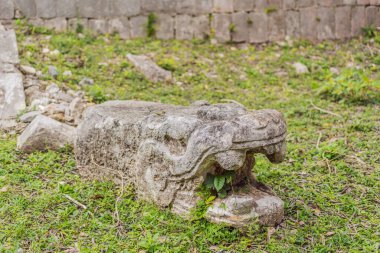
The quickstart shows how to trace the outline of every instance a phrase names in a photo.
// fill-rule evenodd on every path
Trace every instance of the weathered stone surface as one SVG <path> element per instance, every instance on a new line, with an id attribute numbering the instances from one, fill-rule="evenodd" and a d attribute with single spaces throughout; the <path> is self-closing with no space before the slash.
<path id="1" fill-rule="evenodd" d="M 149 80 L 154 83 L 159 82 L 166 82 L 171 80 L 172 79 L 172 75 L 170 71 L 165 70 L 160 67 L 147 56 L 141 55 L 136 55 L 128 54 L 127 57 L 132 63 L 136 68 L 139 71 Z"/>
<path id="2" fill-rule="evenodd" d="M 300 35 L 300 15 L 298 11 L 291 11 L 291 10 L 286 12 L 286 16 L 285 20 L 286 26 L 286 35 L 294 38 L 298 38 Z"/>
<path id="3" fill-rule="evenodd" d="M 37 17 L 42 18 L 55 18 L 56 16 L 56 2 L 62 0 L 35 0 L 37 15 Z"/>
<path id="4" fill-rule="evenodd" d="M 214 14 L 212 20 L 212 28 L 214 32 L 215 38 L 216 39 L 220 42 L 226 42 L 231 40 L 231 15 L 229 14 Z"/>
<path id="5" fill-rule="evenodd" d="M 63 32 L 67 30 L 67 21 L 66 19 L 62 17 L 58 17 L 58 18 L 49 19 L 44 21 L 44 26 L 47 28 L 52 29 L 58 32 Z"/>
<path id="6" fill-rule="evenodd" d="M 60 0 L 56 1 L 56 16 L 58 17 L 69 18 L 73 18 L 78 17 L 78 11 L 76 5 L 77 0 Z"/>
<path id="7" fill-rule="evenodd" d="M 318 35 L 318 40 L 333 39 L 335 38 L 335 9 L 326 7 L 322 7 L 318 9 L 318 20 L 319 20 L 317 29 Z M 348 31 L 350 30 L 349 28 Z"/>
<path id="8" fill-rule="evenodd" d="M 362 29 L 365 25 L 365 7 L 363 6 L 356 6 L 352 8 L 351 25 L 351 34 L 343 33 L 342 33 L 344 37 L 355 36 L 357 36 L 361 34 Z M 341 20 L 343 20 L 343 17 L 341 17 Z M 343 27 L 342 27 L 339 29 L 343 29 Z M 335 14 L 338 15 L 338 14 L 339 13 Z"/>
<path id="9" fill-rule="evenodd" d="M 130 19 L 131 37 L 132 38 L 145 38 L 147 35 L 147 26 L 148 18 L 144 16 L 136 16 L 138 17 L 133 17 Z"/>
<path id="10" fill-rule="evenodd" d="M 199 39 L 205 39 L 210 37 L 210 23 L 209 16 L 207 15 L 203 15 L 199 16 L 193 17 L 193 21 L 192 25 L 193 25 L 194 38 Z"/>
<path id="11" fill-rule="evenodd" d="M 106 12 L 108 13 L 108 7 L 104 8 L 106 6 L 103 6 L 109 2 L 104 0 L 102 5 L 102 0 L 80 0 L 78 1 L 77 2 L 77 6 L 78 16 L 82 18 L 97 18 L 102 17 L 102 14 Z"/>
<path id="12" fill-rule="evenodd" d="M 68 122 L 75 124 L 73 125 L 78 125 L 82 117 L 82 114 L 84 110 L 86 107 L 86 103 L 82 98 L 78 97 L 74 99 L 66 109 L 65 112 L 65 121 Z"/>
<path id="13" fill-rule="evenodd" d="M 316 40 L 317 38 L 317 34 L 316 29 L 318 25 L 317 12 L 316 8 L 312 7 L 307 7 L 309 8 L 305 8 L 301 9 L 300 14 L 301 34 L 302 37 L 308 39 L 312 40 Z"/>
<path id="14" fill-rule="evenodd" d="M 224 13 L 229 12 L 233 12 L 234 10 L 234 0 L 214 0 L 214 11 L 216 12 L 220 12 Z"/>
<path id="15" fill-rule="evenodd" d="M 88 23 L 89 29 L 94 32 L 98 34 L 106 34 L 109 30 L 108 28 L 108 24 L 107 20 L 101 19 L 90 19 Z"/>
<path id="16" fill-rule="evenodd" d="M 210 105 L 206 102 L 196 103 L 189 107 L 167 105 L 158 103 L 135 101 L 112 101 L 104 104 L 89 108 L 85 111 L 83 122 L 78 126 L 75 152 L 79 172 L 85 177 L 109 180 L 128 183 L 135 185 L 137 194 L 140 198 L 153 202 L 162 207 L 171 207 L 173 212 L 186 217 L 199 199 L 196 193 L 208 176 L 216 176 L 233 171 L 232 183 L 234 191 L 228 190 L 226 199 L 217 199 L 207 212 L 207 216 L 211 221 L 222 222 L 238 227 L 249 225 L 256 217 L 263 225 L 274 225 L 280 222 L 283 216 L 283 202 L 272 193 L 269 188 L 259 183 L 252 174 L 252 169 L 255 163 L 254 154 L 263 153 L 274 163 L 284 160 L 285 148 L 286 125 L 282 116 L 279 112 L 272 110 L 249 111 L 240 105 L 232 104 Z M 223 211 L 220 207 L 220 202 L 227 205 Z"/>
<path id="17" fill-rule="evenodd" d="M 18 138 L 17 143 L 17 148 L 25 152 L 43 151 L 48 149 L 55 150 L 65 147 L 67 145 L 73 145 L 76 137 L 76 129 L 73 127 L 64 124 L 43 115 L 40 115 L 35 118 Z"/>
<path id="18" fill-rule="evenodd" d="M 122 39 L 129 39 L 130 37 L 130 32 L 129 21 L 127 18 L 123 17 L 119 18 L 117 18 L 109 20 L 108 25 L 108 29 L 109 29 L 108 33 L 112 34 L 116 32 L 117 33 L 119 34 Z"/>
<path id="19" fill-rule="evenodd" d="M 176 35 L 176 39 L 181 40 L 189 40 L 193 38 L 193 30 L 192 17 L 189 15 L 177 15 L 175 19 L 175 25 Z"/>
<path id="20" fill-rule="evenodd" d="M 30 75 L 35 75 L 36 73 L 36 69 L 30 66 L 24 65 L 20 65 L 20 70 L 23 74 Z"/>
<path id="21" fill-rule="evenodd" d="M 269 40 L 274 41 L 283 40 L 285 37 L 286 28 L 285 19 L 285 12 L 281 10 L 277 10 L 271 13 L 268 13 L 268 36 Z"/>
<path id="22" fill-rule="evenodd" d="M 351 9 L 349 6 L 342 6 L 336 8 L 335 21 L 335 37 L 338 39 L 342 39 L 350 37 L 351 33 L 351 23 L 350 19 Z M 364 12 L 364 8 L 363 6 L 363 10 Z"/>
<path id="23" fill-rule="evenodd" d="M 254 43 L 262 43 L 268 41 L 268 17 L 265 13 L 259 12 L 254 12 L 249 14 L 249 26 L 250 24 L 249 32 L 249 42 Z"/>
<path id="24" fill-rule="evenodd" d="M 233 30 L 231 33 L 232 35 L 232 41 L 239 42 L 243 42 L 248 41 L 249 37 L 249 31 L 248 33 L 249 28 L 248 19 L 248 15 L 247 13 L 242 11 L 243 12 L 236 12 L 231 15 L 232 17 L 232 24 L 234 25 Z"/>
<path id="25" fill-rule="evenodd" d="M 0 0 L 0 19 L 13 19 L 14 17 L 14 5 L 12 0 Z"/>
<path id="26" fill-rule="evenodd" d="M 120 16 L 125 17 L 129 17 L 134 16 L 139 14 L 141 10 L 140 0 L 109 0 L 109 8 L 110 8 L 109 12 L 109 16 L 112 17 L 116 17 Z"/>
<path id="27" fill-rule="evenodd" d="M 243 11 L 247 12 L 249 11 L 253 11 L 255 6 L 255 1 L 251 0 L 234 0 L 233 6 L 234 4 L 234 10 L 237 11 Z"/>
<path id="28" fill-rule="evenodd" d="M 25 101 L 24 87 L 23 86 L 22 77 L 20 73 L 0 73 L 0 120 L 5 119 L 14 119 L 20 111 L 24 110 L 26 106 Z"/>
<path id="29" fill-rule="evenodd" d="M 33 0 L 14 0 L 15 6 L 15 8 L 21 12 L 24 16 L 28 18 L 35 17 L 37 12 L 36 13 L 36 8 L 35 1 Z"/>
<path id="30" fill-rule="evenodd" d="M 40 111 L 33 111 L 26 113 L 21 116 L 20 116 L 19 120 L 24 123 L 29 123 L 33 121 L 36 117 L 42 114 L 42 112 Z"/>
<path id="31" fill-rule="evenodd" d="M 0 64 L 2 63 L 17 64 L 19 63 L 19 60 L 18 51 L 16 38 L 14 30 L 2 30 L 4 31 L 0 31 Z"/>
<path id="32" fill-rule="evenodd" d="M 163 39 L 165 40 L 174 38 L 174 20 L 172 16 L 168 14 L 157 14 L 156 33 L 156 37 L 159 39 Z"/>

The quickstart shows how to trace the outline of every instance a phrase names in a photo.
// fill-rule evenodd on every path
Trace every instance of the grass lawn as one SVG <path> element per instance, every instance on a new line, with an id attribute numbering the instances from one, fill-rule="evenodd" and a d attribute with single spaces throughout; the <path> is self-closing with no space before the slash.
<path id="1" fill-rule="evenodd" d="M 78 82 L 85 77 L 94 79 L 96 85 L 85 87 L 88 97 L 96 103 L 111 99 L 135 99 L 187 105 L 196 100 L 206 100 L 215 103 L 233 99 L 251 109 L 273 108 L 282 112 L 288 121 L 288 154 L 285 162 L 274 166 L 260 156 L 254 172 L 260 181 L 272 187 L 279 197 L 285 201 L 285 218 L 282 224 L 274 229 L 253 226 L 245 232 L 209 223 L 199 214 L 192 220 L 185 220 L 155 206 L 138 200 L 130 187 L 123 189 L 110 182 L 85 181 L 78 176 L 72 151 L 23 154 L 16 150 L 16 135 L 0 134 L 0 252 L 16 252 L 19 248 L 26 252 L 300 252 L 380 252 L 380 36 L 343 42 L 326 42 L 315 45 L 302 41 L 261 46 L 215 45 L 200 41 L 121 40 L 116 36 L 94 36 L 71 33 L 57 34 L 44 30 L 20 25 L 17 30 L 21 62 L 47 73 L 48 65 L 54 65 L 61 72 L 56 81 L 47 76 L 42 78 L 48 84 L 53 83 L 79 90 Z M 173 83 L 150 84 L 126 59 L 126 53 L 150 55 L 160 66 L 172 71 L 175 78 Z M 308 67 L 309 73 L 297 75 L 292 64 L 299 61 Z M 87 205 L 87 209 L 78 208 L 67 196 Z M 61 75 L 66 70 L 72 71 L 72 76 Z M 118 212 L 120 221 L 116 217 Z"/>

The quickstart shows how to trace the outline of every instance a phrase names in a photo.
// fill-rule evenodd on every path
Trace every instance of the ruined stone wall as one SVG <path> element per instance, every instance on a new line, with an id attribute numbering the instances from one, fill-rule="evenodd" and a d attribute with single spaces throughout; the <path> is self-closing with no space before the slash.
<path id="1" fill-rule="evenodd" d="M 343 39 L 359 35 L 363 27 L 372 25 L 376 27 L 380 25 L 380 0 L 0 0 L 0 20 L 10 20 L 26 16 L 32 24 L 53 28 L 59 31 L 76 28 L 78 23 L 84 27 L 99 33 L 120 33 L 121 37 L 126 39 L 131 38 L 146 37 L 150 29 L 158 39 L 181 39 L 204 38 L 212 37 L 221 42 L 231 41 L 257 43 L 282 40 L 287 37 L 302 38 L 313 40 L 336 39 Z M 151 13 L 155 14 L 154 29 L 148 28 L 148 18 Z"/>

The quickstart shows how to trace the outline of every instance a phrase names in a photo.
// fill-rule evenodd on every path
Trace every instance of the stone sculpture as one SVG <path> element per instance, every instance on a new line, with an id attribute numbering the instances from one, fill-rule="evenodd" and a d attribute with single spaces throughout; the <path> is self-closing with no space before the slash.
<path id="1" fill-rule="evenodd" d="M 186 217 L 199 200 L 197 192 L 209 175 L 215 176 L 233 171 L 231 187 L 225 198 L 217 198 L 208 209 L 206 215 L 209 220 L 237 227 L 243 227 L 256 220 L 262 224 L 272 226 L 279 223 L 283 217 L 283 202 L 267 187 L 256 180 L 252 173 L 255 162 L 254 154 L 262 153 L 273 163 L 281 162 L 286 152 L 285 142 L 287 127 L 282 115 L 274 110 L 266 110 L 250 111 L 235 103 L 211 105 L 206 102 L 199 101 L 188 107 L 138 101 L 112 101 L 86 109 L 82 123 L 78 126 L 75 152 L 80 175 L 94 179 L 104 179 L 133 184 L 139 197 L 153 202 L 162 207 L 170 207 L 173 212 Z"/>

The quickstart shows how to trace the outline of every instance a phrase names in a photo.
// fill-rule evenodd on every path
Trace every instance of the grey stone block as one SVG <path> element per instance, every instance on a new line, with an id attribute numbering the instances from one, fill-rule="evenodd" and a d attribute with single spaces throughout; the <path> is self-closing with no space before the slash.
<path id="1" fill-rule="evenodd" d="M 19 112 L 25 109 L 26 106 L 25 101 L 25 97 L 22 76 L 20 73 L 0 73 L 0 120 L 4 120 L 15 119 Z"/>
<path id="2" fill-rule="evenodd" d="M 307 7 L 309 8 L 304 8 L 300 10 L 300 15 L 301 35 L 302 37 L 311 40 L 316 40 L 317 38 L 317 24 L 318 26 L 317 17 L 317 9 L 313 7 Z"/>
<path id="3" fill-rule="evenodd" d="M 78 13 L 79 15 L 76 5 L 76 0 L 58 0 L 56 3 L 56 16 L 58 17 L 73 18 L 78 17 Z"/>
<path id="4" fill-rule="evenodd" d="M 220 42 L 226 42 L 231 40 L 230 25 L 231 27 L 231 15 L 229 14 L 218 14 L 218 13 L 213 15 L 212 22 L 212 29 L 214 32 L 215 39 L 216 39 Z"/>
<path id="5" fill-rule="evenodd" d="M 174 18 L 169 14 L 157 14 L 156 34 L 156 37 L 159 39 L 173 39 L 174 37 Z"/>
<path id="6" fill-rule="evenodd" d="M 145 38 L 147 35 L 147 24 L 148 20 L 146 16 L 138 16 L 136 17 L 132 17 L 130 20 L 131 38 Z"/>
<path id="7" fill-rule="evenodd" d="M 33 0 L 14 0 L 15 8 L 19 10 L 25 17 L 30 18 L 35 17 L 37 12 L 36 13 L 36 8 L 35 1 Z"/>
<path id="8" fill-rule="evenodd" d="M 300 34 L 300 13 L 297 11 L 290 10 L 286 12 L 286 21 L 285 19 L 286 27 L 286 36 L 289 36 L 293 38 L 299 38 Z"/>
<path id="9" fill-rule="evenodd" d="M 365 7 L 363 6 L 356 6 L 352 8 L 351 21 L 351 36 L 357 36 L 361 34 L 362 29 L 365 25 L 366 18 L 365 17 Z M 338 12 L 338 7 L 337 10 Z"/>
<path id="10" fill-rule="evenodd" d="M 115 17 L 120 16 L 129 17 L 134 16 L 140 14 L 141 10 L 140 0 L 110 0 L 109 3 L 109 14 L 107 14 L 111 17 Z"/>
<path id="11" fill-rule="evenodd" d="M 274 41 L 283 40 L 285 37 L 286 30 L 285 21 L 285 12 L 281 10 L 278 10 L 267 14 L 268 16 L 268 38 L 270 41 Z"/>
<path id="12" fill-rule="evenodd" d="M 283 2 L 284 8 L 286 10 L 294 10 L 296 7 L 296 0 L 284 0 L 284 4 Z"/>
<path id="13" fill-rule="evenodd" d="M 249 11 L 253 11 L 255 6 L 255 1 L 253 0 L 234 0 L 234 10 L 237 11 L 244 11 L 248 12 Z"/>
<path id="14" fill-rule="evenodd" d="M 138 71 L 142 73 L 148 80 L 154 83 L 163 82 L 168 82 L 172 80 L 172 74 L 171 72 L 164 69 L 159 66 L 151 59 L 147 56 L 143 55 L 136 55 L 128 54 L 127 56 L 128 60 L 132 62 L 132 63 Z"/>
<path id="15" fill-rule="evenodd" d="M 335 11 L 333 8 L 329 7 L 320 7 L 318 10 L 318 28 L 317 26 L 318 34 L 318 39 L 321 40 L 330 39 L 334 39 L 335 37 Z"/>
<path id="16" fill-rule="evenodd" d="M 141 0 L 141 8 L 144 13 L 157 12 L 163 11 L 162 10 L 162 1 L 164 0 Z M 174 0 L 173 3 L 173 10 L 175 10 L 176 6 L 176 1 Z"/>
<path id="17" fill-rule="evenodd" d="M 88 22 L 89 29 L 97 34 L 105 34 L 107 33 L 109 29 L 108 28 L 108 24 L 107 20 L 103 19 L 90 19 Z"/>
<path id="18" fill-rule="evenodd" d="M 103 16 L 109 12 L 108 1 L 96 0 L 78 0 L 77 3 L 77 8 L 79 16 L 79 17 L 84 18 L 98 18 Z"/>
<path id="19" fill-rule="evenodd" d="M 176 35 L 176 39 L 183 40 L 188 40 L 192 39 L 194 34 L 193 29 L 192 17 L 189 15 L 183 14 L 185 15 L 177 15 L 175 18 L 175 25 Z"/>
<path id="20" fill-rule="evenodd" d="M 375 6 L 370 6 L 366 8 L 366 26 L 371 26 L 376 27 L 380 26 L 380 17 L 379 8 Z"/>
<path id="21" fill-rule="evenodd" d="M 194 38 L 199 39 L 205 39 L 210 37 L 210 20 L 208 15 L 203 15 L 199 16 L 193 17 L 193 24 L 194 34 Z"/>
<path id="22" fill-rule="evenodd" d="M 212 13 L 213 8 L 213 4 L 212 0 L 177 0 L 176 3 L 176 9 L 177 13 L 182 14 L 186 14 L 199 15 L 203 14 Z"/>
<path id="23" fill-rule="evenodd" d="M 15 64 L 19 64 L 19 58 L 16 37 L 14 30 L 1 30 L 0 28 L 0 66 L 4 63 Z"/>
<path id="24" fill-rule="evenodd" d="M 25 152 L 43 151 L 48 149 L 55 150 L 65 147 L 67 145 L 73 145 L 75 141 L 76 135 L 76 129 L 72 127 L 45 116 L 39 114 L 32 122 L 24 131 L 18 138 L 17 143 L 17 148 Z"/>
<path id="25" fill-rule="evenodd" d="M 350 18 L 351 14 L 351 7 L 347 6 L 341 6 L 336 8 L 335 20 L 335 24 L 336 28 L 335 31 L 335 35 L 337 39 L 342 39 L 350 37 L 351 33 L 351 22 Z M 364 12 L 364 8 L 363 6 L 363 10 Z"/>
<path id="26" fill-rule="evenodd" d="M 318 1 L 316 0 L 297 0 L 296 5 L 297 9 L 298 8 L 313 7 L 315 5 L 315 1 Z"/>
<path id="27" fill-rule="evenodd" d="M 65 18 L 61 17 L 57 18 L 56 18 L 44 20 L 44 26 L 47 28 L 52 29 L 58 32 L 62 32 L 67 30 L 67 21 Z"/>
<path id="28" fill-rule="evenodd" d="M 15 10 L 14 5 L 12 0 L 0 0 L 0 19 L 13 19 L 14 17 Z"/>
<path id="29" fill-rule="evenodd" d="M 234 11 L 234 0 L 214 0 L 214 12 L 227 13 L 229 12 L 230 13 Z"/>
<path id="30" fill-rule="evenodd" d="M 108 23 L 108 29 L 109 29 L 108 33 L 112 34 L 113 33 L 118 33 L 122 39 L 129 39 L 130 37 L 130 29 L 129 22 L 128 18 L 124 17 L 122 17 L 118 18 L 110 19 Z"/>
<path id="31" fill-rule="evenodd" d="M 254 12 L 249 14 L 249 20 L 250 24 L 249 33 L 249 42 L 254 43 L 262 43 L 268 41 L 268 16 L 263 12 Z"/>
<path id="32" fill-rule="evenodd" d="M 231 31 L 232 37 L 232 41 L 237 42 L 245 42 L 249 40 L 249 29 L 248 14 L 245 12 L 238 12 L 231 14 L 231 16 L 233 27 L 233 31 Z"/>
<path id="33" fill-rule="evenodd" d="M 42 18 L 55 18 L 56 16 L 56 1 L 58 0 L 35 0 L 37 13 L 37 17 Z"/>

